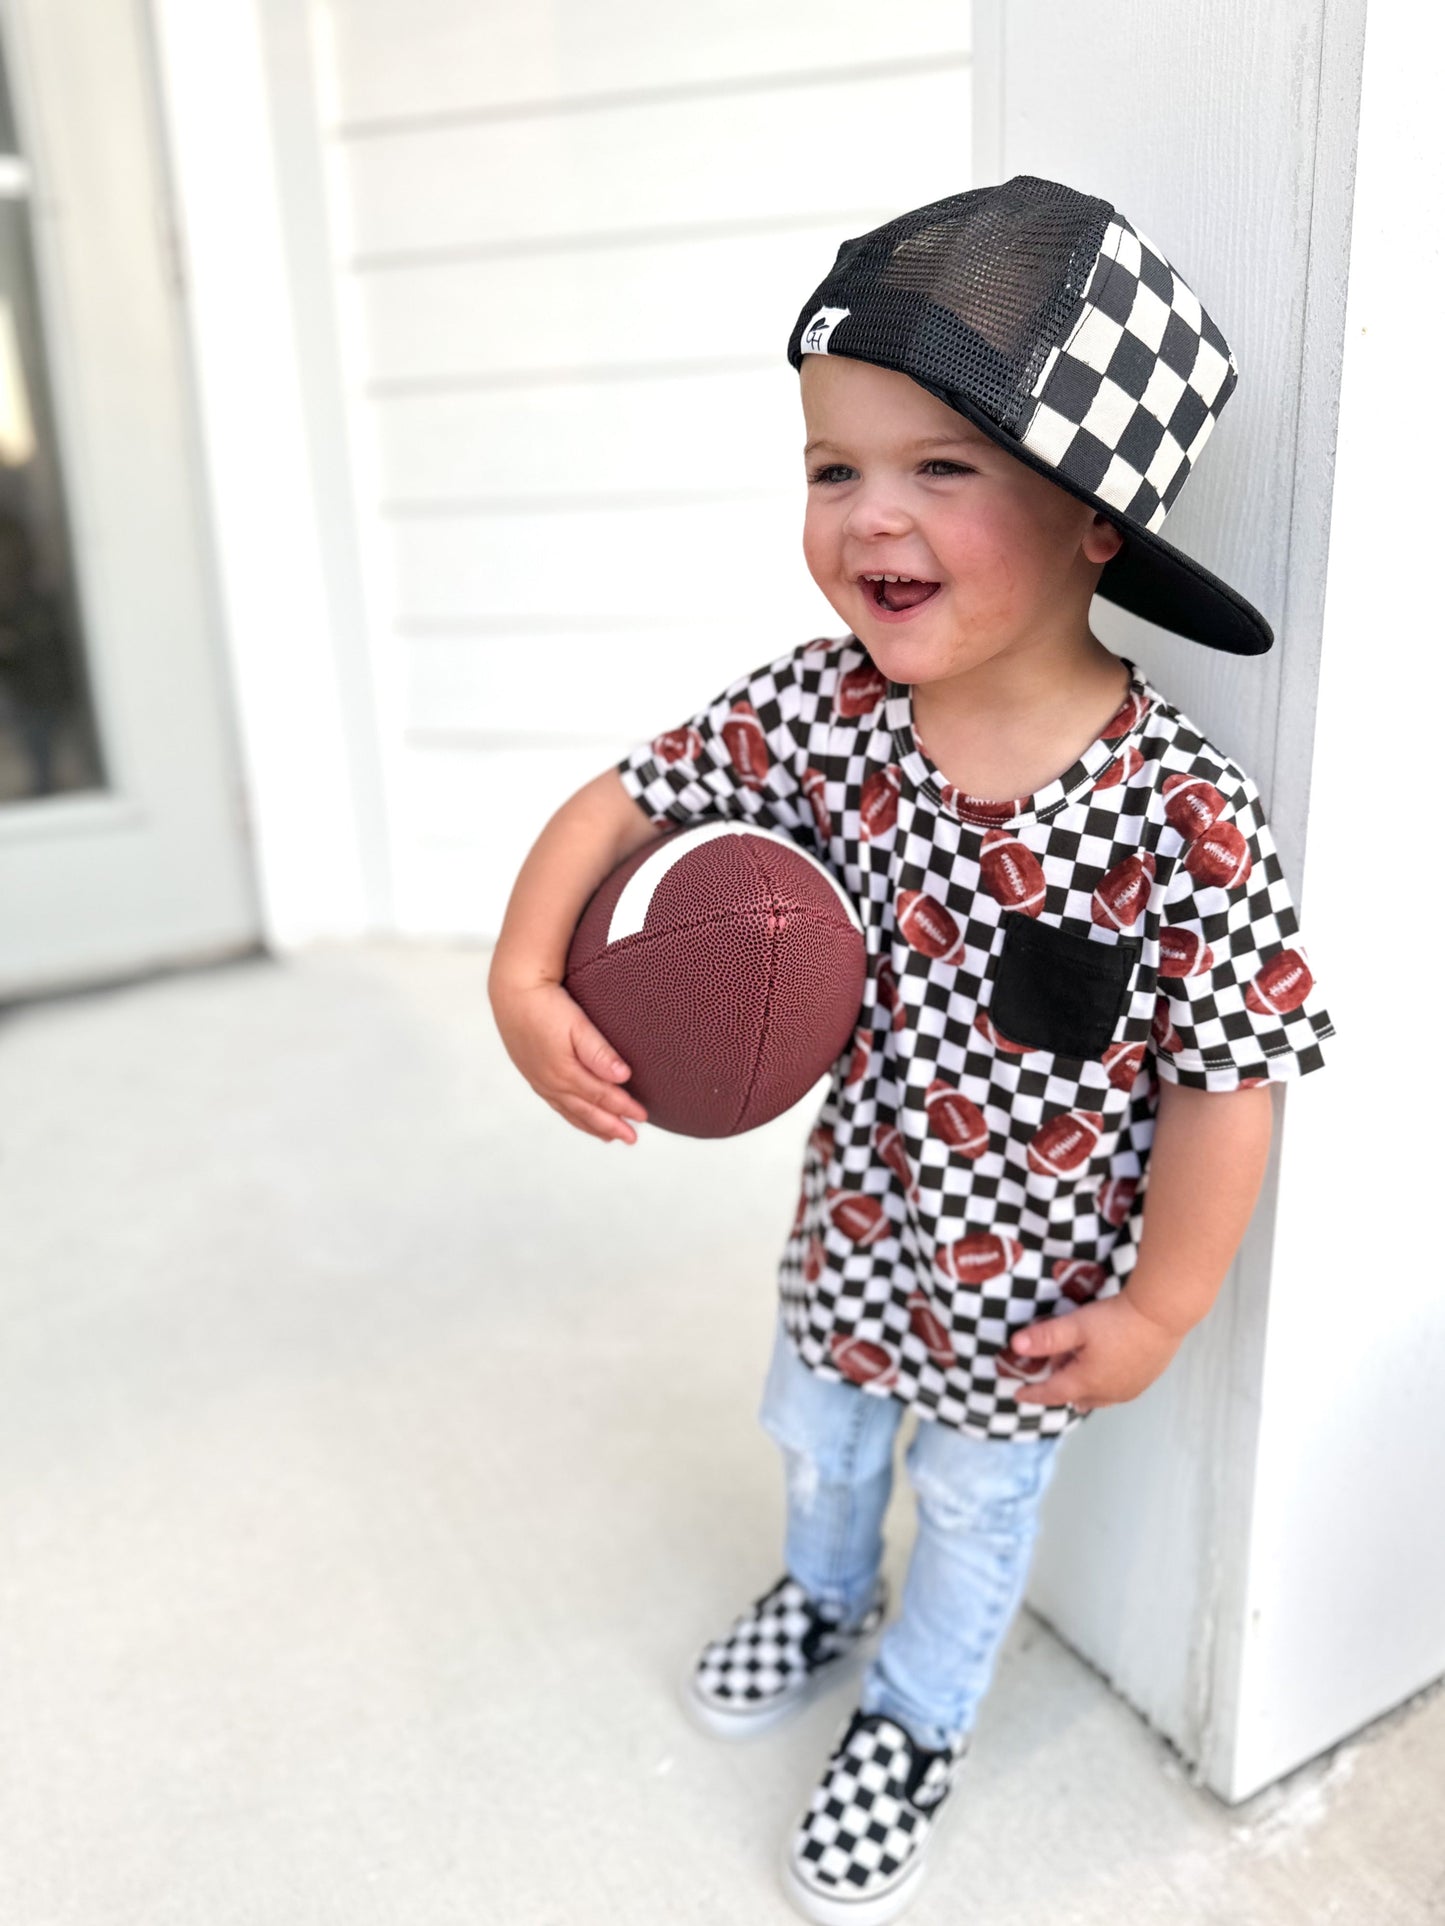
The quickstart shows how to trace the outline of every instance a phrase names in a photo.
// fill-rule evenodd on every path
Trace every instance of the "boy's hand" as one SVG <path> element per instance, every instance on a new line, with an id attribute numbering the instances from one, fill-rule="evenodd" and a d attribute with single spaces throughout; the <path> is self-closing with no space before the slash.
<path id="1" fill-rule="evenodd" d="M 1139 1309 L 1125 1291 L 1061 1315 L 1045 1318 L 1012 1334 L 1013 1347 L 1027 1358 L 1051 1357 L 1055 1362 L 1050 1378 L 1035 1385 L 1017 1384 L 1015 1401 L 1047 1405 L 1071 1405 L 1081 1412 L 1134 1399 L 1163 1372 L 1174 1356 L 1186 1331 L 1169 1329 Z"/>
<path id="2" fill-rule="evenodd" d="M 647 1113 L 639 1101 L 620 1086 L 632 1072 L 559 983 L 544 983 L 512 988 L 493 987 L 493 1013 L 509 1055 L 533 1089 L 572 1125 L 606 1141 L 637 1142 L 636 1133 L 627 1119 L 645 1121 Z"/>

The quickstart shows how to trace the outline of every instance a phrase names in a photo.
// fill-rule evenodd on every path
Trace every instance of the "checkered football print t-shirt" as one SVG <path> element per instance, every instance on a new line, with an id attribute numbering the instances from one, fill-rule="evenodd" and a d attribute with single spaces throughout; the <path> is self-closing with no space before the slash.
<path id="1" fill-rule="evenodd" d="M 1310 971 L 1280 860 L 1254 783 L 1128 661 L 1129 694 L 1101 733 L 1061 776 L 1017 802 L 982 801 L 956 790 L 931 763 L 912 725 L 911 689 L 887 682 L 853 635 L 818 639 L 737 680 L 691 719 L 631 751 L 618 766 L 626 790 L 659 825 L 733 817 L 785 834 L 828 866 L 855 901 L 867 936 L 868 974 L 859 1029 L 837 1064 L 806 1152 L 799 1206 L 778 1272 L 784 1324 L 802 1361 L 822 1376 L 895 1397 L 970 1435 L 1001 1438 L 1066 1432 L 1084 1415 L 1071 1407 L 1018 1404 L 1013 1393 L 1028 1365 L 1009 1349 L 1010 1334 L 1054 1309 L 1116 1293 L 1135 1263 L 1160 1079 L 1220 1092 L 1320 1068 L 1322 1041 L 1335 1033 Z"/>

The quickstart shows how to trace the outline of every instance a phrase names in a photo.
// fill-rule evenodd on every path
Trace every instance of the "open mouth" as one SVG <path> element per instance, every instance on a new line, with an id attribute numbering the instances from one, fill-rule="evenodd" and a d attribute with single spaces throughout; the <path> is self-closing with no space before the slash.
<path id="1" fill-rule="evenodd" d="M 861 584 L 880 609 L 893 613 L 904 612 L 922 605 L 936 594 L 940 586 L 937 582 L 869 580 L 865 578 Z"/>

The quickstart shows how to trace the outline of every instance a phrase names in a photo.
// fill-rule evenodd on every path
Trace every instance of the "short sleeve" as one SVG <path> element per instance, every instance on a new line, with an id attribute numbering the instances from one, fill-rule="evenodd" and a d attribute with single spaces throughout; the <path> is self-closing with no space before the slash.
<path id="1" fill-rule="evenodd" d="M 1209 796 L 1208 822 L 1192 829 L 1166 892 L 1161 916 L 1158 991 L 1151 1041 L 1160 1079 L 1210 1090 L 1231 1090 L 1256 1082 L 1283 1080 L 1323 1067 L 1322 1042 L 1336 1033 L 1310 965 L 1289 889 L 1257 788 L 1249 777 L 1231 764 L 1217 783 L 1197 786 Z"/>
<path id="2" fill-rule="evenodd" d="M 616 765 L 624 787 L 659 827 L 671 823 L 687 826 L 707 818 L 749 819 L 809 843 L 817 842 L 818 820 L 810 794 L 809 737 L 824 724 L 823 678 L 815 644 L 806 646 L 737 678 L 698 712 L 635 747 Z"/>

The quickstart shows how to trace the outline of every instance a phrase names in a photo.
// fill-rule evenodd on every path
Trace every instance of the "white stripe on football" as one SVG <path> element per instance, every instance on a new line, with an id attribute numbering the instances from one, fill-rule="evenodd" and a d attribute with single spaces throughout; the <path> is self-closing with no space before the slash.
<path id="1" fill-rule="evenodd" d="M 723 835 L 751 835 L 783 846 L 794 856 L 808 862 L 831 887 L 854 928 L 861 932 L 861 923 L 852 900 L 826 866 L 786 835 L 748 823 L 730 820 L 704 823 L 667 838 L 631 875 L 619 895 L 608 926 L 608 946 L 642 931 L 657 887 L 670 869 L 698 846 Z"/>

